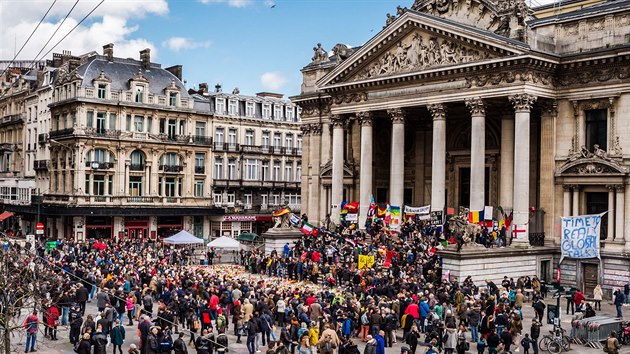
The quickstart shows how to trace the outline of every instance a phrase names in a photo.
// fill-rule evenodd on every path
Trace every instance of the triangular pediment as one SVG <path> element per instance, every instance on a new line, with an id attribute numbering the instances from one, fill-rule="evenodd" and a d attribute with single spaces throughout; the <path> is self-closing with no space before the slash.
<path id="1" fill-rule="evenodd" d="M 526 44 L 497 35 L 491 32 L 456 23 L 445 19 L 413 11 L 407 11 L 345 60 L 337 65 L 332 71 L 318 81 L 318 86 L 322 88 L 350 83 L 435 70 L 445 70 L 477 63 L 484 63 L 525 54 L 529 48 Z"/>

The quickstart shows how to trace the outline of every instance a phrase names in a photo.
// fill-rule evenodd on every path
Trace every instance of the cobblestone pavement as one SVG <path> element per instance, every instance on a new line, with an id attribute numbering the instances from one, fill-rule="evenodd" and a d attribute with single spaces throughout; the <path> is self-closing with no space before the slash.
<path id="1" fill-rule="evenodd" d="M 52 341 L 43 337 L 43 329 L 40 325 L 40 331 L 38 335 L 38 352 L 42 353 L 59 354 L 73 353 L 73 348 L 68 339 L 69 329 L 64 327 L 58 331 L 58 341 Z M 139 345 L 139 339 L 137 336 L 137 322 L 134 322 L 134 326 L 125 326 L 126 334 L 126 339 L 122 349 L 126 353 L 131 343 Z M 232 334 L 231 325 L 228 332 L 230 354 L 248 354 L 244 339 L 242 344 L 236 344 L 236 337 Z M 523 333 L 529 333 L 534 312 L 530 303 L 526 303 L 523 309 L 524 316 Z M 25 346 L 25 335 L 19 331 L 13 336 L 12 343 L 12 348 L 14 353 L 23 353 Z M 602 349 L 595 349 L 575 344 L 571 344 L 571 353 L 602 353 Z M 402 330 L 397 330 L 398 342 L 391 348 L 386 348 L 385 354 L 396 354 L 400 353 L 400 349 L 403 344 L 401 338 L 402 334 Z M 602 311 L 597 312 L 597 316 L 612 316 L 616 314 L 614 306 L 610 303 L 602 303 Z M 562 314 L 561 318 L 563 327 L 569 332 L 572 315 L 567 316 L 564 307 L 566 301 L 562 298 Z M 96 314 L 97 310 L 94 302 L 87 304 L 86 310 L 86 314 Z M 541 330 L 541 336 L 551 330 L 552 325 L 544 324 Z M 359 339 L 353 338 L 353 340 L 358 346 L 362 354 L 365 345 Z M 619 353 L 626 354 L 630 354 L 630 345 L 621 349 Z M 471 343 L 471 347 L 468 353 L 477 353 L 475 344 Z M 549 297 L 544 301 L 548 304 L 555 304 L 556 300 Z M 419 354 L 424 353 L 424 348 L 419 346 L 417 352 Z M 624 311 L 630 316 L 630 307 L 624 307 Z M 189 348 L 189 353 L 196 353 L 192 344 Z M 262 353 L 266 352 L 266 347 L 260 347 Z M 25 315 L 25 310 L 22 314 L 22 322 Z M 190 338 L 186 333 L 186 342 Z M 522 347 L 520 349 L 518 353 L 523 353 Z M 110 344 L 108 351 L 113 350 Z M 125 315 L 124 325 L 127 321 Z M 173 339 L 177 338 L 175 334 Z"/>

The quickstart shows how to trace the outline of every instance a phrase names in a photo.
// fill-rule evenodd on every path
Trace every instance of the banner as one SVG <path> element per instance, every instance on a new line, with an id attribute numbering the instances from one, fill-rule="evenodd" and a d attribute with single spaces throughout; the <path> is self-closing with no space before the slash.
<path id="1" fill-rule="evenodd" d="M 358 214 L 354 213 L 350 213 L 348 214 L 347 214 L 345 219 L 347 222 L 351 222 L 354 223 L 358 222 Z"/>
<path id="2" fill-rule="evenodd" d="M 404 213 L 409 214 L 429 214 L 430 212 L 430 205 L 426 206 L 418 207 L 404 206 Z"/>
<path id="3" fill-rule="evenodd" d="M 562 254 L 560 262 L 566 257 L 571 258 L 583 259 L 588 258 L 600 258 L 600 229 L 602 216 L 606 213 L 594 215 L 586 215 L 570 217 L 561 217 L 562 232 L 561 245 Z"/>
<path id="4" fill-rule="evenodd" d="M 443 225 L 443 211 L 439 210 L 440 211 L 432 211 L 430 214 L 430 216 L 429 223 L 434 226 Z"/>
<path id="5" fill-rule="evenodd" d="M 401 209 L 399 206 L 390 206 L 391 226 L 393 229 L 397 229 L 400 227 Z"/>
<path id="6" fill-rule="evenodd" d="M 358 258 L 358 269 L 363 269 L 364 267 L 371 268 L 374 264 L 375 263 L 374 256 L 370 255 L 359 255 Z"/>
<path id="7" fill-rule="evenodd" d="M 484 209 L 484 220 L 492 220 L 493 218 L 493 207 L 491 206 L 485 206 Z"/>

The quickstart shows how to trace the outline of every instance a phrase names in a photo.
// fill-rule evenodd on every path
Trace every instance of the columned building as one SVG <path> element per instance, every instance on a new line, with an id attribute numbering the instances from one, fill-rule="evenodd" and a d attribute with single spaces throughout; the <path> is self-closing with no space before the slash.
<path id="1" fill-rule="evenodd" d="M 630 112 L 630 1 L 568 1 L 566 5 L 528 8 L 524 1 L 468 1 L 416 0 L 409 9 L 399 7 L 395 16 L 388 15 L 384 29 L 360 47 L 350 48 L 338 43 L 329 54 L 318 44 L 311 63 L 303 68 L 302 94 L 293 98 L 303 109 L 304 141 L 302 188 L 303 212 L 321 223 L 329 213 L 333 222 L 338 221 L 341 201 L 360 201 L 360 225 L 364 224 L 371 194 L 377 202 L 395 205 L 431 205 L 432 210 L 463 207 L 481 211 L 487 205 L 513 213 L 513 234 L 516 245 L 527 246 L 533 234 L 549 248 L 549 256 L 536 267 L 543 277 L 549 279 L 558 260 L 560 216 L 590 214 L 608 211 L 602 238 L 605 262 L 565 260 L 561 265 L 566 282 L 590 290 L 598 280 L 608 289 L 630 280 L 629 265 L 622 255 L 630 251 L 630 207 L 627 153 L 630 148 L 630 140 L 626 138 Z"/>

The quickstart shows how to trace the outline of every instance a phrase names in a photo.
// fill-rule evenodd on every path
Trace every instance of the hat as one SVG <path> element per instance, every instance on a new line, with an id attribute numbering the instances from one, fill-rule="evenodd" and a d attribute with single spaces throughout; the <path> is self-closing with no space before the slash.
<path id="1" fill-rule="evenodd" d="M 132 343 L 130 346 L 130 349 L 136 349 L 137 348 L 135 344 Z"/>

